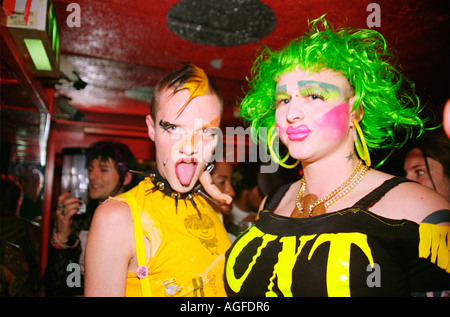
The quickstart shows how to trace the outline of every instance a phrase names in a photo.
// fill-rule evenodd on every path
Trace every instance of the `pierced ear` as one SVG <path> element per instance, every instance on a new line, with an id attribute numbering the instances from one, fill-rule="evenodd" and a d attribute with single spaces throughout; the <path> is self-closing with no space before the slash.
<path id="1" fill-rule="evenodd" d="M 146 123 L 147 125 L 149 138 L 153 141 L 155 141 L 155 129 L 154 122 L 150 114 L 146 116 Z"/>

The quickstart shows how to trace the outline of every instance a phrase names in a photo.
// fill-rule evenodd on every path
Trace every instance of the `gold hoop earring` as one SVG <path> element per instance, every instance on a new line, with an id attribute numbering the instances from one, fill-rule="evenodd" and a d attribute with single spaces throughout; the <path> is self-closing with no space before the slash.
<path id="1" fill-rule="evenodd" d="M 276 126 L 272 126 L 269 130 L 267 138 L 268 140 L 268 144 L 269 152 L 272 158 L 276 163 L 285 168 L 290 169 L 295 167 L 299 164 L 300 160 L 298 160 L 294 163 L 290 165 L 285 164 L 290 155 L 289 152 L 283 159 L 279 159 L 278 155 L 277 154 L 274 150 L 272 145 L 274 141 L 278 134 L 278 132 L 272 135 L 272 131 L 274 128 L 277 132 Z"/>
<path id="2" fill-rule="evenodd" d="M 353 119 L 354 127 L 355 127 L 354 136 L 354 145 L 359 157 L 364 161 L 366 166 L 370 167 L 371 163 L 370 154 L 363 134 L 361 128 L 358 123 L 355 119 Z"/>

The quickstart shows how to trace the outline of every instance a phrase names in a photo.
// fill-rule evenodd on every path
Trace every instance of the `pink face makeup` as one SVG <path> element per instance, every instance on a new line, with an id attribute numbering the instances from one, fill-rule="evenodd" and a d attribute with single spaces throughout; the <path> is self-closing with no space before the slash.
<path id="1" fill-rule="evenodd" d="M 321 130 L 325 140 L 330 142 L 338 140 L 344 136 L 348 127 L 348 119 L 349 113 L 348 104 L 345 102 L 335 107 L 314 121 L 314 124 L 316 128 Z"/>

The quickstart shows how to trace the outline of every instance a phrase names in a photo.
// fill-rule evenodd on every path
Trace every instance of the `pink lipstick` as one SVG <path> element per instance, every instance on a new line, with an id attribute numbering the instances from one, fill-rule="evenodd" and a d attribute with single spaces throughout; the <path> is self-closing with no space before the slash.
<path id="1" fill-rule="evenodd" d="M 301 141 L 307 138 L 309 135 L 311 131 L 309 129 L 306 125 L 301 125 L 295 128 L 294 128 L 291 126 L 288 127 L 286 131 L 286 132 L 288 136 L 289 140 L 294 141 Z"/>

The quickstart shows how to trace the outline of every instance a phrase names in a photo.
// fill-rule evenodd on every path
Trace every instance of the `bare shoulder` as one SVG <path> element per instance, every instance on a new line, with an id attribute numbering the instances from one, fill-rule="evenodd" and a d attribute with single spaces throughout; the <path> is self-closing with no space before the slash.
<path id="1" fill-rule="evenodd" d="M 103 254 L 107 258 L 106 254 L 111 254 L 125 258 L 127 263 L 134 253 L 134 238 L 133 219 L 128 204 L 120 201 L 111 199 L 99 205 L 94 214 L 89 233 L 86 254 L 92 256 L 92 253 Z M 117 248 L 118 245 L 123 247 Z"/>
<path id="2" fill-rule="evenodd" d="M 133 229 L 133 221 L 129 206 L 124 202 L 112 199 L 111 199 L 99 205 L 94 214 L 90 230 L 94 232 L 99 231 L 110 236 L 115 234 L 117 238 L 120 236 L 128 236 L 132 233 Z"/>
<path id="3" fill-rule="evenodd" d="M 111 223 L 124 221 L 126 222 L 127 220 L 132 221 L 132 217 L 131 214 L 130 209 L 127 203 L 114 199 L 110 199 L 105 202 L 100 204 L 96 210 L 94 214 L 94 218 L 101 218 L 102 221 L 107 221 Z"/>
<path id="4" fill-rule="evenodd" d="M 110 200 L 98 206 L 94 214 L 90 229 L 86 246 L 85 261 L 85 295 L 90 296 L 122 296 L 125 292 L 125 282 L 130 263 L 135 254 L 133 235 L 132 217 L 128 205 L 123 202 L 115 200 Z"/>
<path id="5" fill-rule="evenodd" d="M 413 221 L 420 223 L 425 218 L 434 212 L 445 209 L 450 209 L 450 203 L 441 195 L 435 191 L 421 184 L 413 182 L 410 182 L 400 185 L 397 191 L 397 197 L 401 197 L 402 199 L 403 208 L 407 208 L 404 212 L 410 213 Z"/>
<path id="6" fill-rule="evenodd" d="M 429 215 L 439 210 L 450 209 L 450 203 L 441 195 L 435 191 L 425 186 L 415 182 L 404 182 L 390 190 L 374 207 L 374 212 L 386 217 L 394 219 L 406 219 L 414 222 L 419 223 Z M 386 179 L 394 177 L 391 175 L 385 174 Z"/>

